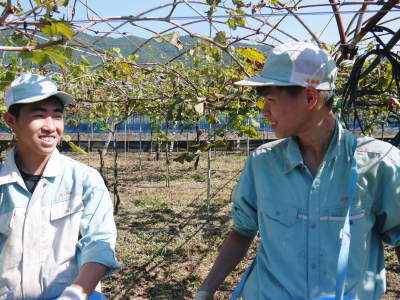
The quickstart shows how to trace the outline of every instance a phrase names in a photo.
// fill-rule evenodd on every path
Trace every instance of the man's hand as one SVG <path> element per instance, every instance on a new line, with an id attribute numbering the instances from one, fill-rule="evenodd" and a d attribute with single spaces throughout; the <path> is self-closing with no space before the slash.
<path id="1" fill-rule="evenodd" d="M 207 291 L 211 294 L 211 298 L 197 298 L 202 300 L 209 299 L 213 299 L 213 295 L 219 286 L 225 279 L 227 276 L 236 266 L 246 254 L 249 247 L 254 238 L 250 237 L 247 237 L 233 230 L 228 234 L 222 246 L 219 254 L 212 268 L 207 276 L 199 288 L 199 292 Z"/>
<path id="2" fill-rule="evenodd" d="M 89 262 L 83 265 L 77 277 L 71 286 L 72 287 L 77 290 L 79 290 L 87 297 L 91 295 L 97 285 L 104 276 L 108 268 L 102 264 Z"/>
<path id="3" fill-rule="evenodd" d="M 82 288 L 73 285 L 68 287 L 63 291 L 63 293 L 57 298 L 60 300 L 85 300 L 87 299 L 87 295 L 83 292 Z"/>

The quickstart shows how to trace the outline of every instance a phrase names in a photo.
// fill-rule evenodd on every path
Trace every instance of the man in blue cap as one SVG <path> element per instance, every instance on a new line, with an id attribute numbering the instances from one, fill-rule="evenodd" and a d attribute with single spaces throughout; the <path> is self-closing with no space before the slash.
<path id="1" fill-rule="evenodd" d="M 240 81 L 235 84 L 256 87 L 258 94 L 264 98 L 264 108 L 262 112 L 271 124 L 278 140 L 261 146 L 250 155 L 234 192 L 232 209 L 233 229 L 228 235 L 212 268 L 194 299 L 213 299 L 214 292 L 245 255 L 254 237 L 258 234 L 260 239 L 257 255 L 238 292 L 244 299 L 257 300 L 296 300 L 336 296 L 337 265 L 341 242 L 340 233 L 346 220 L 350 226 L 350 245 L 344 295 L 353 299 L 378 300 L 386 290 L 383 242 L 400 247 L 400 151 L 390 144 L 367 137 L 357 137 L 342 127 L 332 112 L 333 92 L 335 87 L 336 67 L 331 58 L 322 50 L 310 43 L 300 42 L 283 44 L 269 52 L 261 76 Z M 351 167 L 354 160 L 358 177 L 352 185 Z M 351 186 L 355 187 L 354 198 L 348 192 Z"/>
<path id="2" fill-rule="evenodd" d="M 66 299 L 82 300 L 90 296 L 104 276 L 116 271 L 119 267 L 114 251 L 116 236 L 116 231 L 109 194 L 99 173 L 95 170 L 60 154 L 56 148 L 59 143 L 64 130 L 63 115 L 65 106 L 74 100 L 70 95 L 58 90 L 55 82 L 44 76 L 26 73 L 14 80 L 5 95 L 5 105 L 8 110 L 4 115 L 4 120 L 15 134 L 16 144 L 0 168 L 0 299 Z"/>

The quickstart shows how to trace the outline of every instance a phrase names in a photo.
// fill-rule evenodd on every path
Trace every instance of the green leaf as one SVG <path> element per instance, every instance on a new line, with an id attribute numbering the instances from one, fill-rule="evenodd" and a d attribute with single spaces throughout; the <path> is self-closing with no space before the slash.
<path id="1" fill-rule="evenodd" d="M 41 6 L 42 4 L 43 3 L 39 0 L 35 0 L 35 2 L 37 6 Z"/>
<path id="2" fill-rule="evenodd" d="M 42 66 L 48 64 L 49 62 L 49 58 L 47 54 L 42 51 L 33 51 L 29 52 L 21 52 L 19 55 L 19 57 L 30 60 L 34 63 Z"/>
<path id="3" fill-rule="evenodd" d="M 48 49 L 44 50 L 45 55 L 46 54 L 51 58 L 53 58 L 55 62 L 61 66 L 61 67 L 66 68 L 67 66 L 66 64 L 69 58 L 62 53 L 61 51 L 54 49 Z"/>
<path id="4" fill-rule="evenodd" d="M 226 36 L 226 32 L 222 31 L 218 32 L 214 38 L 214 41 L 222 45 L 226 45 L 227 43 Z"/>
<path id="5" fill-rule="evenodd" d="M 78 146 L 72 142 L 68 142 L 68 144 L 71 148 L 72 150 L 76 152 L 81 153 L 88 155 L 88 153 Z"/>
<path id="6" fill-rule="evenodd" d="M 66 22 L 60 22 L 52 20 L 51 19 L 50 24 L 46 25 L 45 25 L 40 28 L 41 32 L 51 37 L 56 35 L 60 35 L 64 36 L 68 39 L 72 39 L 74 32 L 71 26 Z"/>
<path id="7" fill-rule="evenodd" d="M 220 124 L 220 122 L 216 117 L 214 114 L 209 114 L 207 118 L 207 121 L 208 123 L 213 125 Z"/>
<path id="8" fill-rule="evenodd" d="M 265 109 L 264 108 L 264 101 L 260 100 L 257 100 L 256 104 L 257 108 L 259 108 L 261 110 Z"/>
<path id="9" fill-rule="evenodd" d="M 69 2 L 69 0 L 58 0 L 57 3 L 58 6 L 67 6 Z"/>
<path id="10" fill-rule="evenodd" d="M 258 137 L 258 133 L 257 132 L 253 126 L 247 125 L 249 126 L 244 126 L 242 129 L 242 130 L 245 134 L 251 138 L 256 138 Z"/>
<path id="11" fill-rule="evenodd" d="M 265 60 L 265 55 L 256 49 L 254 48 L 240 48 L 236 50 L 236 51 L 251 61 L 254 61 L 263 64 Z"/>
<path id="12" fill-rule="evenodd" d="M 231 18 L 227 20 L 227 24 L 232 30 L 236 30 L 237 28 L 237 24 L 235 18 Z"/>
<path id="13" fill-rule="evenodd" d="M 178 162 L 182 164 L 184 164 L 186 162 L 190 162 L 192 161 L 199 156 L 199 153 L 191 153 L 185 152 L 178 157 L 172 160 Z"/>
<path id="14" fill-rule="evenodd" d="M 72 139 L 70 135 L 64 134 L 62 136 L 62 140 L 68 143 L 71 142 Z"/>
<path id="15" fill-rule="evenodd" d="M 236 23 L 240 26 L 245 26 L 246 24 L 246 19 L 243 17 L 237 17 L 236 19 Z"/>

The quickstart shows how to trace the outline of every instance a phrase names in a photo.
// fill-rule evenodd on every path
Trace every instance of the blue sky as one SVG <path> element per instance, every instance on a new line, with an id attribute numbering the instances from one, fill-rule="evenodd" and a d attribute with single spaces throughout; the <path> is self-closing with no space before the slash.
<path id="1" fill-rule="evenodd" d="M 80 20 L 81 25 L 86 24 L 88 19 L 98 19 L 97 14 L 101 17 L 122 16 L 130 15 L 135 16 L 152 8 L 172 3 L 172 0 L 78 0 L 77 3 L 75 20 Z M 312 15 L 300 15 L 304 21 L 320 39 L 328 44 L 334 44 L 339 41 L 339 37 L 336 22 L 329 6 L 326 7 L 305 9 L 300 12 L 307 13 L 317 13 Z M 119 32 L 145 37 L 151 37 L 155 33 L 171 27 L 164 22 L 141 21 L 136 23 L 139 27 L 128 25 L 119 28 Z M 303 27 L 293 16 L 289 16 L 278 27 L 282 29 L 294 36 L 300 40 L 305 40 L 311 38 L 310 34 Z M 176 17 L 199 16 L 199 13 L 205 15 L 208 6 L 203 5 L 193 5 L 194 10 L 186 4 L 180 4 L 174 14 Z M 193 25 L 187 27 L 192 31 L 204 35 L 210 35 L 210 27 L 206 21 Z M 221 24 L 216 24 L 212 31 L 213 36 L 217 30 L 224 31 L 235 36 L 241 36 L 246 35 L 250 32 L 244 30 L 230 31 L 227 27 Z M 354 11 L 361 6 L 356 7 L 352 6 L 347 6 L 341 9 L 344 24 L 348 24 L 353 13 L 346 14 L 346 11 Z M 109 22 L 97 25 L 93 28 L 100 31 L 110 31 L 112 26 L 118 26 L 120 22 Z M 170 6 L 145 15 L 147 17 L 155 17 L 166 16 L 170 10 Z M 280 40 L 284 42 L 292 40 L 279 32 L 274 35 Z M 267 18 L 270 23 L 275 24 L 282 16 L 271 16 Z M 390 24 L 391 30 L 397 30 L 400 26 L 400 21 Z M 391 12 L 386 18 L 387 19 L 399 16 L 399 9 L 395 12 Z M 318 2 L 314 0 L 303 0 L 301 4 L 308 4 Z M 182 24 L 191 20 L 186 19 L 179 19 L 175 22 Z M 219 11 L 214 15 L 226 15 L 226 11 Z M 272 40 L 268 40 L 269 44 L 279 44 L 280 42 Z M 380 6 L 370 6 L 369 9 L 375 11 Z M 29 0 L 22 0 L 22 5 L 28 5 Z M 253 26 L 257 24 L 249 19 L 249 26 Z M 62 13 L 66 15 L 72 10 L 63 10 Z M 142 29 L 139 26 L 145 27 L 150 29 L 150 31 Z M 265 26 L 262 30 L 269 31 L 269 27 Z M 225 1 L 228 6 L 232 6 L 230 1 Z M 367 14 L 367 17 L 373 16 L 373 12 Z M 223 22 L 227 20 L 222 18 L 218 21 Z M 327 1 L 318 1 L 320 3 L 329 3 Z M 263 13 L 269 13 L 269 10 L 264 10 Z M 86 3 L 91 10 L 85 8 Z M 75 1 L 70 0 L 70 5 Z M 254 4 L 258 1 L 250 1 Z"/>

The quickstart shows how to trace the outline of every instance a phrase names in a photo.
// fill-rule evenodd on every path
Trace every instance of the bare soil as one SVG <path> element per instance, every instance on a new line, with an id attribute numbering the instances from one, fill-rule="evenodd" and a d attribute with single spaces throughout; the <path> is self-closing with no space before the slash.
<path id="1" fill-rule="evenodd" d="M 213 263 L 221 243 L 231 228 L 230 211 L 230 196 L 244 163 L 245 156 L 237 153 L 218 153 L 213 154 L 212 169 L 212 197 L 207 201 L 207 166 L 206 157 L 201 158 L 198 169 L 194 170 L 193 163 L 181 164 L 174 162 L 169 165 L 169 175 L 170 187 L 166 186 L 167 166 L 164 161 L 155 161 L 153 155 L 133 153 L 119 153 L 118 162 L 118 189 L 121 200 L 119 212 L 115 218 L 118 230 L 117 255 L 123 267 L 121 271 L 103 282 L 103 291 L 110 299 L 191 299 Z M 400 267 L 392 247 L 386 247 L 386 257 L 388 284 L 387 293 L 382 300 L 400 299 Z M 216 294 L 216 299 L 228 299 L 231 292 L 239 281 L 245 268 L 254 257 L 257 240 L 255 241 L 247 257 L 227 279 Z M 114 153 L 106 155 L 104 174 L 111 186 L 114 182 Z M 72 152 L 70 156 L 99 169 L 99 156 L 94 152 L 89 158 Z"/>

